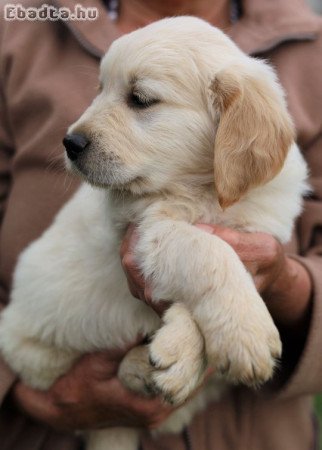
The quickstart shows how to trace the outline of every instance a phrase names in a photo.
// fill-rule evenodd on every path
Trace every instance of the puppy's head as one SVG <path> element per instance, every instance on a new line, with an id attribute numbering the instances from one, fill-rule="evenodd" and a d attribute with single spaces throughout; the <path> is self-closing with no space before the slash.
<path id="1" fill-rule="evenodd" d="M 160 21 L 122 37 L 115 41 L 101 62 L 100 87 L 99 94 L 77 122 L 70 127 L 65 143 L 70 167 L 93 185 L 129 190 L 137 194 L 176 189 L 179 184 L 206 184 L 214 182 L 220 204 L 225 208 L 237 201 L 250 189 L 271 180 L 280 171 L 293 138 L 293 127 L 286 108 L 281 89 L 271 68 L 264 63 L 246 56 L 219 30 L 196 18 L 184 17 Z"/>

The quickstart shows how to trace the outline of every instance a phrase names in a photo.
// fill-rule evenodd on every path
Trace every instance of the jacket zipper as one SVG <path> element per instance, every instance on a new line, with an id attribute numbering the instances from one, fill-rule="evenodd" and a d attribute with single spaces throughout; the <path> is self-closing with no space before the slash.
<path id="1" fill-rule="evenodd" d="M 182 434 L 184 443 L 186 450 L 193 450 L 191 437 L 190 434 L 189 430 L 186 426 L 183 431 Z"/>

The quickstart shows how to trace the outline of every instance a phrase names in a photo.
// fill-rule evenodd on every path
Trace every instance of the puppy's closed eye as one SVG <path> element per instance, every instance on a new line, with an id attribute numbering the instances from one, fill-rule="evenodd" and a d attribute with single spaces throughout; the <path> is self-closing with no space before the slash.
<path id="1" fill-rule="evenodd" d="M 131 92 L 128 98 L 128 103 L 129 107 L 136 109 L 145 109 L 150 107 L 161 102 L 160 101 L 159 99 L 147 97 L 147 96 L 141 93 L 132 91 L 134 92 Z"/>

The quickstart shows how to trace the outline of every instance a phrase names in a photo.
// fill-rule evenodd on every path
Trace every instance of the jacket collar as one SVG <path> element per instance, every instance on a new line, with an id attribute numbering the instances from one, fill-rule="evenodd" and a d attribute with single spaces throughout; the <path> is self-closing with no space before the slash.
<path id="1" fill-rule="evenodd" d="M 248 54 L 259 54 L 273 49 L 279 45 L 286 42 L 295 41 L 314 40 L 318 35 L 320 28 L 320 20 L 318 16 L 314 14 L 307 4 L 306 0 L 242 0 L 243 7 L 242 16 L 231 28 L 228 33 L 240 48 Z"/>
<path id="2" fill-rule="evenodd" d="M 242 17 L 227 32 L 240 48 L 248 54 L 259 54 L 270 50 L 285 42 L 294 41 L 313 40 L 317 37 L 320 26 L 318 17 L 308 7 L 305 0 L 242 0 Z M 99 14 L 97 19 L 93 21 L 68 21 L 64 22 L 78 41 L 80 45 L 93 55 L 99 58 L 105 53 L 110 45 L 121 34 L 110 19 L 102 0 L 90 0 L 86 2 L 86 7 L 96 7 Z M 76 4 L 76 0 L 52 0 L 59 7 L 63 6 L 73 10 Z"/>
<path id="3" fill-rule="evenodd" d="M 64 22 L 81 46 L 94 56 L 101 58 L 107 50 L 113 41 L 121 35 L 117 28 L 110 19 L 102 0 L 89 0 L 81 4 L 85 7 L 97 8 L 98 12 L 98 16 L 95 20 L 65 21 Z M 76 4 L 82 3 L 74 0 L 52 0 L 52 3 L 59 7 L 65 7 L 72 11 L 74 10 Z"/>

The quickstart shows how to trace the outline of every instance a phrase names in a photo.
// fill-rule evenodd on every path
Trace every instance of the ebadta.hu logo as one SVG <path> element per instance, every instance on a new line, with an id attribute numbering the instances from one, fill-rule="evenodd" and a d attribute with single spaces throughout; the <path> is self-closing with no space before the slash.
<path id="1" fill-rule="evenodd" d="M 6 4 L 4 7 L 4 19 L 8 21 L 18 20 L 22 21 L 26 20 L 31 21 L 43 21 L 48 20 L 55 21 L 59 20 L 68 21 L 76 21 L 78 20 L 83 21 L 90 20 L 92 21 L 97 19 L 99 14 L 97 7 L 85 7 L 80 4 L 76 4 L 73 9 L 66 7 L 57 7 L 53 5 L 43 4 L 39 7 L 25 7 L 21 4 Z"/>

